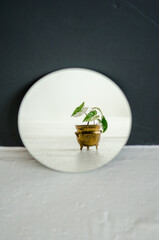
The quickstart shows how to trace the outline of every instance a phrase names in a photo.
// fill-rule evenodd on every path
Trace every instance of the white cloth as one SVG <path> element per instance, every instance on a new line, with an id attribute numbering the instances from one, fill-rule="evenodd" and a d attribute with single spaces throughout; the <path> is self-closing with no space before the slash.
<path id="1" fill-rule="evenodd" d="M 0 240 L 45 240 L 59 240 L 63 239 L 68 240 L 149 240 L 159 240 L 159 146 L 126 146 L 115 159 L 103 167 L 88 173 L 77 173 L 73 174 L 57 172 L 49 169 L 43 166 L 32 158 L 24 148 L 14 148 L 0 147 L 0 154 Z"/>

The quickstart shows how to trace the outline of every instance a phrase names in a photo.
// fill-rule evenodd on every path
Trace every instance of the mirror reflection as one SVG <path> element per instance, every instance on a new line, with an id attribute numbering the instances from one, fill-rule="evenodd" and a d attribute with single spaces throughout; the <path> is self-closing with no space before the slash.
<path id="1" fill-rule="evenodd" d="M 29 90 L 24 97 L 19 110 L 18 121 L 19 132 L 24 145 L 35 159 L 51 169 L 68 172 L 83 172 L 95 169 L 102 166 L 107 163 L 115 157 L 126 143 L 130 133 L 132 120 L 130 106 L 125 96 L 119 87 L 115 83 L 105 76 L 97 72 L 91 70 L 79 68 L 69 68 L 56 71 L 45 76 L 35 83 Z"/>

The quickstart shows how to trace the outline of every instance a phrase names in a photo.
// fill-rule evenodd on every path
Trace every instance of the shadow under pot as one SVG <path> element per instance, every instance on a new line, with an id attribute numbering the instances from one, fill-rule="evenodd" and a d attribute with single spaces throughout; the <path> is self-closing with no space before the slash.
<path id="1" fill-rule="evenodd" d="M 96 146 L 96 149 L 98 149 L 98 147 L 100 139 L 101 133 L 102 131 L 100 129 L 100 125 L 76 125 L 77 132 L 75 132 L 77 139 L 78 142 L 80 146 L 80 150 L 82 150 L 83 146 L 86 146 L 88 150 L 90 146 Z"/>

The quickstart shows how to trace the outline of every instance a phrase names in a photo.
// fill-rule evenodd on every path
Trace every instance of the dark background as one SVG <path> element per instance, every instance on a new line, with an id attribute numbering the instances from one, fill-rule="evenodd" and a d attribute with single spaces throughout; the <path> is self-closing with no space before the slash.
<path id="1" fill-rule="evenodd" d="M 1 26 L 0 31 L 1 35 L 0 46 L 1 50 L 0 65 L 0 145 L 8 146 L 20 146 L 22 143 L 18 134 L 17 121 L 18 108 L 23 97 L 30 86 L 43 76 L 55 70 L 70 67 L 81 67 L 95 70 L 108 76 L 119 85 L 127 97 L 131 107 L 133 116 L 133 123 L 131 135 L 128 144 L 159 144 L 159 1 L 129 0 L 110 1 L 106 0 L 81 0 L 77 1 L 61 0 L 52 0 L 20 1 L 6 0 L 0 2 L 0 20 Z"/>

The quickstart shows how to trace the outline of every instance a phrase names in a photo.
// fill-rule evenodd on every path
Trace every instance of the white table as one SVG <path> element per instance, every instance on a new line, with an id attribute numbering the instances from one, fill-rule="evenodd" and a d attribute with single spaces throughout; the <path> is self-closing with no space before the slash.
<path id="1" fill-rule="evenodd" d="M 63 239 L 68 240 L 159 240 L 159 146 L 138 146 L 134 147 L 130 146 L 124 148 L 120 154 L 112 161 L 103 167 L 91 172 L 74 174 L 57 172 L 49 169 L 43 166 L 32 158 L 24 148 L 10 148 L 0 147 L 0 153 L 0 239 L 3 240 L 59 240 Z"/>

